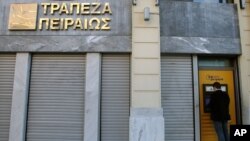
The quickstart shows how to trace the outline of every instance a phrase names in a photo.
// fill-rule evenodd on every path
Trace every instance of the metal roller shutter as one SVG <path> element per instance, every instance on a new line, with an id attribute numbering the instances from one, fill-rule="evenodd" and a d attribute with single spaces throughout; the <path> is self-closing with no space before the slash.
<path id="1" fill-rule="evenodd" d="M 129 141 L 129 125 L 130 91 L 130 55 L 103 55 L 102 62 L 102 82 L 101 105 L 101 141 Z"/>
<path id="2" fill-rule="evenodd" d="M 162 104 L 164 113 L 165 123 L 165 141 L 194 141 L 194 129 L 193 106 L 193 99 L 192 76 L 192 62 L 191 57 L 187 56 L 186 57 L 182 56 L 177 57 L 175 56 L 162 56 L 161 61 L 161 77 L 162 85 L 161 83 L 162 91 Z"/>
<path id="3" fill-rule="evenodd" d="M 84 117 L 84 106 L 85 72 L 85 55 L 48 55 L 44 54 L 42 55 L 34 55 L 32 61 L 31 80 L 30 84 L 29 103 L 28 113 L 27 136 L 27 141 L 83 141 Z"/>
<path id="4" fill-rule="evenodd" d="M 15 63 L 16 59 L 15 54 L 1 54 L 0 57 L 0 141 L 8 141 L 9 137 L 10 118 L 11 112 L 11 106 L 13 87 L 14 79 Z"/>

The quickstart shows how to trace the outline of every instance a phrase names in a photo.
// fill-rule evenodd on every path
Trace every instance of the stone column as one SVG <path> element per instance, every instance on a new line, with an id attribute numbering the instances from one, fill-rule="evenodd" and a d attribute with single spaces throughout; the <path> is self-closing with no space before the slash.
<path id="1" fill-rule="evenodd" d="M 12 100 L 11 117 L 10 124 L 9 141 L 25 141 L 26 126 L 27 114 L 28 90 L 29 92 L 29 81 L 31 61 L 31 55 L 28 53 L 17 53 L 16 58 L 15 72 L 14 79 L 14 83 Z"/>
<path id="2" fill-rule="evenodd" d="M 101 74 L 101 54 L 97 53 L 89 53 L 87 54 L 86 63 L 86 78 L 85 97 L 85 112 L 84 131 L 84 141 L 99 141 L 100 139 L 100 112 L 100 94 Z"/>
<path id="3" fill-rule="evenodd" d="M 130 126 L 130 141 L 164 141 L 164 121 L 163 114 L 161 106 L 161 93 L 160 60 L 160 31 L 159 12 L 159 8 L 160 7 L 156 6 L 155 0 L 137 0 L 135 5 L 133 5 L 132 10 L 132 54 L 131 87 L 131 103 Z M 149 21 L 144 19 L 144 9 L 149 7 L 150 15 Z"/>
<path id="4" fill-rule="evenodd" d="M 250 10 L 250 2 L 249 0 L 247 1 L 246 2 L 247 5 L 245 9 L 240 9 L 240 1 L 238 0 L 234 0 L 235 4 L 237 4 L 238 8 L 239 24 L 241 41 L 241 45 L 242 55 L 238 57 L 239 69 L 239 75 L 241 99 L 242 121 L 243 124 L 250 124 L 250 89 L 249 85 L 250 81 L 250 39 L 249 41 L 250 35 Z"/>
<path id="5" fill-rule="evenodd" d="M 192 58 L 193 62 L 193 85 L 194 91 L 193 89 L 194 95 L 194 111 L 195 123 L 194 127 L 195 125 L 195 141 L 200 141 L 200 107 L 199 90 L 199 77 L 198 62 L 198 58 L 195 54 Z"/>

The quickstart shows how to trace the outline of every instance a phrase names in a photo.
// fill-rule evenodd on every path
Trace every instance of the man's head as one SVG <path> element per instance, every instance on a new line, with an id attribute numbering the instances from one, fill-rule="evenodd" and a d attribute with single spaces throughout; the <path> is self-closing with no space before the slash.
<path id="1" fill-rule="evenodd" d="M 214 90 L 220 90 L 221 88 L 221 84 L 218 82 L 214 82 L 213 84 Z"/>

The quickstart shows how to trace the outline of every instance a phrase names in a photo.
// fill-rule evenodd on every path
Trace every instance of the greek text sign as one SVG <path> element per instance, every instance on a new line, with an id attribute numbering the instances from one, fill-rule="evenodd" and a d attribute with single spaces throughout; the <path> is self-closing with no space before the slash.
<path id="1" fill-rule="evenodd" d="M 111 18 L 107 16 L 112 14 L 112 10 L 110 5 L 108 2 L 102 3 L 98 2 L 92 3 L 77 3 L 44 3 L 38 4 L 12 4 L 10 8 L 9 26 L 9 30 L 37 30 L 37 26 L 39 30 L 70 30 L 68 29 L 77 30 L 99 30 L 106 31 L 111 30 L 110 24 Z M 37 14 L 39 10 L 40 7 L 43 15 L 39 18 L 37 23 Z"/>

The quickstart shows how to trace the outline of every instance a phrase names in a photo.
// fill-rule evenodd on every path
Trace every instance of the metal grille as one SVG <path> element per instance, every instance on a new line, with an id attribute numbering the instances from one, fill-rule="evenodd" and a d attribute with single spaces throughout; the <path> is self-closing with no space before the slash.
<path id="1" fill-rule="evenodd" d="M 178 57 L 174 56 L 162 56 L 161 63 L 162 98 L 162 104 L 164 113 L 165 123 L 165 141 L 194 141 L 194 128 L 193 107 L 193 99 L 192 76 L 192 62 L 191 57 L 187 56 L 187 57 L 182 56 Z"/>
<path id="2" fill-rule="evenodd" d="M 85 55 L 57 55 L 49 54 L 37 55 L 33 55 L 32 66 L 30 87 L 29 102 L 28 114 L 27 135 L 27 141 L 83 141 L 84 117 L 84 106 L 85 72 Z"/>
<path id="3" fill-rule="evenodd" d="M 129 141 L 129 120 L 130 98 L 130 55 L 103 55 L 102 66 L 102 82 L 101 105 L 101 141 Z"/>
<path id="4" fill-rule="evenodd" d="M 11 105 L 13 89 L 14 78 L 15 64 L 16 59 L 15 54 L 1 54 L 0 57 L 0 141 L 8 141 L 9 137 L 10 118 L 11 112 Z"/>

